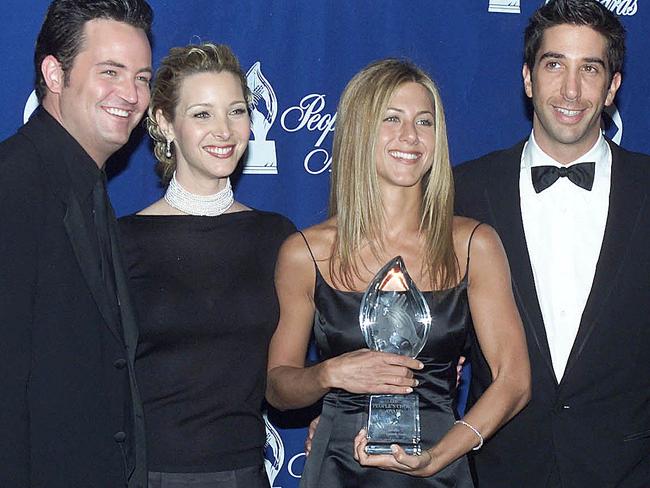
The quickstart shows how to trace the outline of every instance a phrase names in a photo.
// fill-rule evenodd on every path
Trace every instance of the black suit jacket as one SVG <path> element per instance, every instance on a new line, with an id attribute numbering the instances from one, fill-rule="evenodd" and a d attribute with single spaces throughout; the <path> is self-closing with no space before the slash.
<path id="1" fill-rule="evenodd" d="M 524 141 L 507 150 L 493 153 L 455 168 L 456 213 L 489 223 L 497 230 L 503 242 L 510 263 L 514 294 L 524 324 L 532 370 L 532 400 L 524 410 L 497 433 L 473 458 L 479 488 L 543 488 L 553 468 L 558 471 L 563 488 L 650 488 L 650 266 L 650 157 L 626 151 L 610 142 L 613 157 L 609 209 L 604 237 L 593 284 L 563 378 L 558 385 L 554 374 L 544 325 L 538 301 L 522 223 L 519 194 L 519 169 Z M 472 380 L 470 390 L 471 405 L 491 383 L 490 370 L 478 347 L 474 347 L 472 355 Z"/>
<path id="2" fill-rule="evenodd" d="M 0 486 L 4 488 L 60 488 L 146 486 L 142 409 L 134 380 L 133 367 L 137 333 L 117 245 L 112 246 L 120 310 L 111 306 L 100 272 L 96 240 L 71 185 L 70 168 L 79 167 L 79 159 L 89 157 L 70 135 L 45 111 L 39 111 L 16 135 L 0 144 L 0 355 L 3 365 L 0 396 Z M 111 233 L 115 235 L 115 216 L 110 214 Z"/>

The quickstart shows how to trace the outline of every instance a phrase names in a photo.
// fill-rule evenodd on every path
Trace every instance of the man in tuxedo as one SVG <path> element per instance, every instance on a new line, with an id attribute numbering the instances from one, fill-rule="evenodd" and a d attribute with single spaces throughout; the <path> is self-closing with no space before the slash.
<path id="1" fill-rule="evenodd" d="M 0 207 L 0 354 L 5 366 L 0 377 L 0 484 L 3 488 L 146 487 L 142 409 L 134 379 L 133 364 L 137 334 L 117 244 L 115 217 L 106 196 L 104 167 L 107 158 L 126 143 L 148 106 L 151 69 L 150 31 L 153 13 L 145 0 L 54 0 L 49 8 L 35 47 L 36 92 L 42 105 L 27 124 L 0 145 L 0 193 L 3 203 Z"/>
<path id="2" fill-rule="evenodd" d="M 601 135 L 601 112 L 612 103 L 621 82 L 625 31 L 616 16 L 594 0 L 553 0 L 533 14 L 525 33 L 524 91 L 533 104 L 533 129 L 529 137 L 515 146 L 456 167 L 456 212 L 491 224 L 499 233 L 509 258 L 515 296 L 526 331 L 532 372 L 532 399 L 529 405 L 490 439 L 473 458 L 478 488 L 641 488 L 650 486 L 650 363 L 647 359 L 650 342 L 650 157 L 625 151 Z M 470 404 L 488 387 L 492 375 L 477 346 L 473 348 Z"/>

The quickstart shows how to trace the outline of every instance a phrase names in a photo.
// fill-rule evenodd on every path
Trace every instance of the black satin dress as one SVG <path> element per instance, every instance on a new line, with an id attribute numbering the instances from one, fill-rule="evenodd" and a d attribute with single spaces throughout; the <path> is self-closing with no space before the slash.
<path id="1" fill-rule="evenodd" d="M 361 466 L 353 457 L 353 439 L 367 421 L 367 395 L 352 394 L 342 390 L 333 390 L 324 397 L 321 416 L 301 480 L 300 488 L 365 488 L 400 487 L 473 488 L 466 455 L 460 458 L 430 478 L 419 478 L 399 473 Z M 424 369 L 415 375 L 421 384 L 415 389 L 419 396 L 422 446 L 428 448 L 435 444 L 452 426 L 456 418 L 456 368 L 459 357 L 464 349 L 471 322 L 468 305 L 467 273 L 457 286 L 446 290 L 423 293 L 431 310 L 432 325 L 427 342 L 417 359 L 424 363 Z M 358 317 L 363 292 L 346 292 L 334 289 L 326 282 L 316 266 L 314 334 L 322 360 L 367 347 L 360 328 Z"/>

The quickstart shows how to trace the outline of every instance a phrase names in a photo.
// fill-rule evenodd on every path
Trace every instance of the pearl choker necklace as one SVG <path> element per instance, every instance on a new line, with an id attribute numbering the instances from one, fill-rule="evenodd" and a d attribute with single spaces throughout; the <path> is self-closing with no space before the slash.
<path id="1" fill-rule="evenodd" d="M 190 215 L 205 216 L 217 216 L 222 214 L 231 207 L 234 202 L 233 194 L 229 178 L 226 179 L 226 187 L 215 194 L 211 195 L 198 195 L 191 193 L 181 186 L 176 179 L 175 171 L 164 196 L 165 201 L 174 208 Z"/>

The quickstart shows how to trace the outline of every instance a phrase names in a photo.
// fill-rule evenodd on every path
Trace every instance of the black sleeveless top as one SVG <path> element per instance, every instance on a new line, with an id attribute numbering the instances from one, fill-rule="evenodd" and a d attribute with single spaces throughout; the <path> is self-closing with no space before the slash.
<path id="1" fill-rule="evenodd" d="M 323 487 L 332 488 L 347 486 L 379 488 L 396 486 L 405 487 L 473 487 L 466 457 L 462 457 L 432 477 L 424 479 L 378 469 L 361 467 L 352 457 L 353 440 L 360 428 L 365 427 L 368 396 L 350 393 L 342 390 L 332 390 L 323 398 L 323 410 L 301 481 L 301 488 Z M 471 326 L 467 292 L 469 265 L 469 248 L 478 224 L 471 233 L 468 244 L 468 255 L 465 275 L 456 286 L 445 290 L 423 292 L 432 316 L 432 323 L 425 346 L 417 358 L 425 365 L 422 371 L 414 373 L 420 384 L 413 390 L 419 395 L 422 447 L 428 448 L 435 444 L 452 426 L 457 417 L 456 408 L 456 367 L 460 355 L 464 352 Z M 330 286 L 322 276 L 314 259 L 316 273 L 314 299 L 316 310 L 313 329 L 320 356 L 324 360 L 349 352 L 368 347 L 359 326 L 359 310 L 363 292 L 350 292 L 338 290 Z"/>

